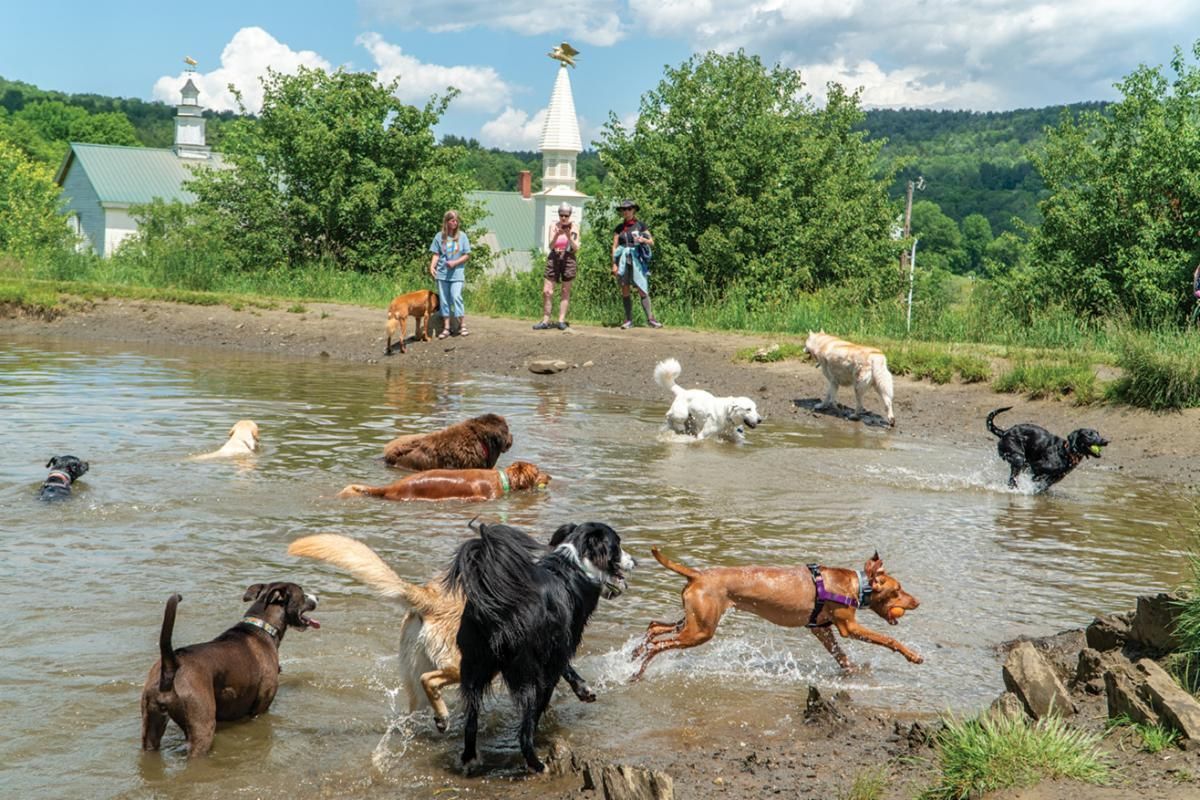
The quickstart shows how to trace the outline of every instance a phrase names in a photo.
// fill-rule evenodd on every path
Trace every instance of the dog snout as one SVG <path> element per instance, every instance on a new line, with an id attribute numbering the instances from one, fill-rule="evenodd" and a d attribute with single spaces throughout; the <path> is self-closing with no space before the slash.
<path id="1" fill-rule="evenodd" d="M 304 611 L 310 611 L 315 610 L 318 604 L 319 600 L 318 596 L 314 593 L 310 593 L 306 592 L 304 595 L 305 599 L 305 604 Z"/>
<path id="2" fill-rule="evenodd" d="M 620 564 L 621 572 L 630 572 L 636 569 L 637 563 L 635 559 L 622 549 Z"/>

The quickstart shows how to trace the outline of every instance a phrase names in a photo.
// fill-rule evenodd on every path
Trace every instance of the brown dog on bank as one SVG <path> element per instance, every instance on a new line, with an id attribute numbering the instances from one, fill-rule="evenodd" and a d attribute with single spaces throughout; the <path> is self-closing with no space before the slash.
<path id="1" fill-rule="evenodd" d="M 369 496 L 392 500 L 422 500 L 437 501 L 454 499 L 467 500 L 491 500 L 513 491 L 542 488 L 550 482 L 552 477 L 542 472 L 537 466 L 527 462 L 517 461 L 503 469 L 428 470 L 408 477 L 384 487 L 374 487 L 352 483 L 339 492 L 337 497 Z"/>
<path id="2" fill-rule="evenodd" d="M 418 290 L 395 297 L 390 304 L 387 313 L 387 342 L 384 355 L 391 355 L 393 337 L 398 327 L 400 332 L 399 349 L 402 354 L 406 352 L 407 320 L 410 316 L 414 318 L 414 335 L 420 342 L 429 341 L 430 316 L 437 311 L 439 302 L 437 294 L 429 290 Z"/>
<path id="3" fill-rule="evenodd" d="M 160 660 L 153 665 L 145 682 L 141 702 L 143 750 L 158 750 L 169 718 L 184 730 L 189 757 L 204 755 L 211 749 L 216 723 L 262 714 L 271 706 L 278 687 L 279 663 L 278 650 L 287 627 L 320 628 L 320 624 L 306 615 L 316 608 L 317 601 L 295 583 L 254 584 L 246 590 L 243 601 L 254 601 L 239 623 L 210 642 L 174 649 L 171 640 L 177 606 L 182 597 L 175 593 L 167 601 L 160 637 Z"/>
<path id="4" fill-rule="evenodd" d="M 897 580 L 883 572 L 883 563 L 877 553 L 865 563 L 863 571 L 819 566 L 782 568 L 761 566 L 721 567 L 699 571 L 671 561 L 653 547 L 651 552 L 661 565 L 684 576 L 688 581 L 681 594 L 685 617 L 674 623 L 651 621 L 644 640 L 633 652 L 633 658 L 643 658 L 634 680 L 640 679 L 652 657 L 666 650 L 694 647 L 712 638 L 724 613 L 732 607 L 758 615 L 772 623 L 786 627 L 807 626 L 843 669 L 853 668 L 829 628 L 835 626 L 840 635 L 887 647 L 919 665 L 924 660 L 898 641 L 861 626 L 856 619 L 856 609 L 860 605 L 871 609 L 893 626 L 904 613 L 920 606 L 917 599 L 903 590 Z"/>
<path id="5" fill-rule="evenodd" d="M 502 416 L 490 413 L 468 419 L 431 433 L 406 435 L 394 439 L 384 447 L 384 460 L 388 465 L 417 471 L 437 469 L 481 469 L 494 467 L 500 455 L 510 449 L 513 443 L 506 419 Z"/>

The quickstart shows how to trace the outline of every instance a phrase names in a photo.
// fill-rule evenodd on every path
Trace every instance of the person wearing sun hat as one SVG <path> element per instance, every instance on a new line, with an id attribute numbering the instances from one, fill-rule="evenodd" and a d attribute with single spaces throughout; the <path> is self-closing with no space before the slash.
<path id="1" fill-rule="evenodd" d="M 645 312 L 648 327 L 661 329 L 662 325 L 653 315 L 648 286 L 648 248 L 654 244 L 653 238 L 644 224 L 635 217 L 640 208 L 632 199 L 624 199 L 616 206 L 623 219 L 615 228 L 612 249 L 612 274 L 617 277 L 621 291 L 625 320 L 619 327 L 623 330 L 633 327 L 631 286 L 637 289 Z"/>
<path id="2" fill-rule="evenodd" d="M 577 271 L 576 255 L 579 248 L 579 229 L 571 220 L 573 207 L 564 201 L 558 208 L 558 221 L 549 226 L 546 239 L 548 251 L 543 284 L 543 319 L 533 326 L 533 330 L 544 330 L 554 327 L 565 331 L 569 325 L 566 320 L 572 283 Z M 561 296 L 557 326 L 551 326 L 550 319 L 555 283 L 561 283 Z"/>

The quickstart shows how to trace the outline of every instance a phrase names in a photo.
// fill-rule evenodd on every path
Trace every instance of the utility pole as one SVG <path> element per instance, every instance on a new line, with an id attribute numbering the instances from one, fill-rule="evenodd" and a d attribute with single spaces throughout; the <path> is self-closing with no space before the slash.
<path id="1" fill-rule="evenodd" d="M 918 191 L 923 190 L 925 183 L 922 175 L 916 181 L 908 180 L 907 187 L 907 194 L 903 230 L 903 239 L 909 239 L 911 231 L 911 216 L 914 190 Z M 906 251 L 902 251 L 900 259 L 900 270 L 902 279 L 909 266 L 909 253 Z"/>

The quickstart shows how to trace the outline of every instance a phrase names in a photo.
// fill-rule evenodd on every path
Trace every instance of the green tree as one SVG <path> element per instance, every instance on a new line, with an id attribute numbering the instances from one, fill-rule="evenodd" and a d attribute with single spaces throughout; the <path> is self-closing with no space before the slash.
<path id="1" fill-rule="evenodd" d="M 641 99 L 639 120 L 629 131 L 611 114 L 596 145 L 607 174 L 588 213 L 594 235 L 592 257 L 607 262 L 614 220 L 610 202 L 624 196 L 635 198 L 656 241 L 654 263 L 657 293 L 693 300 L 723 297 L 737 286 L 757 306 L 786 300 L 799 292 L 839 285 L 857 300 L 876 300 L 895 288 L 897 244 L 889 235 L 896 211 L 886 195 L 891 174 L 878 175 L 874 166 L 880 145 L 867 143 L 854 126 L 862 119 L 857 97 L 830 83 L 827 106 L 818 110 L 804 93 L 800 73 L 777 66 L 767 69 L 758 58 L 741 52 L 726 55 L 709 52 L 666 70 L 664 79 Z"/>
<path id="2" fill-rule="evenodd" d="M 72 122 L 69 131 L 69 141 L 96 144 L 135 146 L 140 145 L 135 129 L 126 116 L 118 112 L 107 112 L 85 116 Z"/>
<path id="3" fill-rule="evenodd" d="M 953 220 L 942 212 L 938 204 L 928 200 L 921 200 L 914 203 L 912 211 L 911 228 L 913 235 L 919 239 L 918 252 L 918 266 L 923 262 L 929 266 L 936 266 L 949 272 L 958 273 L 964 272 L 968 262 L 967 252 L 963 247 L 962 236 L 958 226 Z"/>
<path id="4" fill-rule="evenodd" d="M 1034 157 L 1050 195 L 1041 205 L 1044 223 L 1031 239 L 1038 301 L 1061 300 L 1076 313 L 1093 318 L 1124 311 L 1137 323 L 1150 327 L 1171 319 L 1182 320 L 1191 302 L 1190 281 L 1200 247 L 1200 73 L 1178 47 L 1170 64 L 1174 77 L 1170 80 L 1161 67 L 1140 66 L 1117 85 L 1123 99 L 1108 108 L 1108 115 L 1087 114 L 1077 123 L 1066 117 L 1049 135 L 1044 153 Z M 1192 56 L 1200 59 L 1200 40 L 1192 48 Z"/>
<path id="5" fill-rule="evenodd" d="M 962 244 L 967 256 L 967 269 L 973 272 L 981 272 L 984 259 L 987 249 L 994 239 L 991 224 L 983 214 L 973 213 L 962 219 Z"/>
<path id="6" fill-rule="evenodd" d="M 198 196 L 198 210 L 211 230 L 216 230 L 244 268 L 267 267 L 321 260 L 359 271 L 394 271 L 400 263 L 415 269 L 428 259 L 427 248 L 447 209 L 458 208 L 466 226 L 480 217 L 480 209 L 464 200 L 472 180 L 455 170 L 462 155 L 461 147 L 438 147 L 432 131 L 455 93 L 433 98 L 422 109 L 404 104 L 395 97 L 396 82 L 381 86 L 374 74 L 301 68 L 294 76 L 270 71 L 264 81 L 264 101 L 258 119 L 236 121 L 225 126 L 224 155 L 230 169 L 204 170 L 188 185 Z M 486 262 L 486 247 L 472 263 Z"/>
<path id="7" fill-rule="evenodd" d="M 70 235 L 61 211 L 61 194 L 49 167 L 31 161 L 22 151 L 10 144 L 0 141 L 0 251 L 20 255 L 48 248 L 65 247 L 70 240 Z"/>

